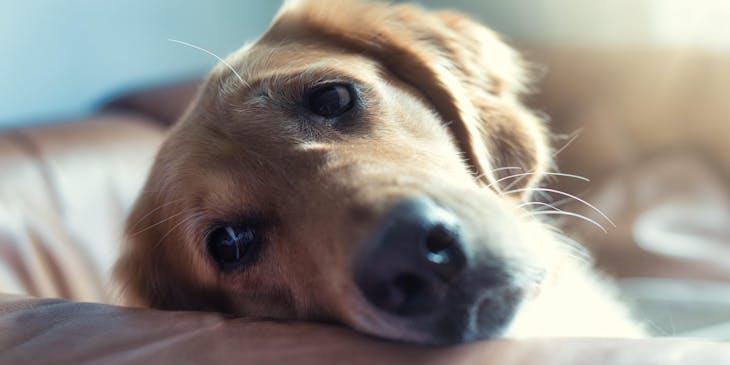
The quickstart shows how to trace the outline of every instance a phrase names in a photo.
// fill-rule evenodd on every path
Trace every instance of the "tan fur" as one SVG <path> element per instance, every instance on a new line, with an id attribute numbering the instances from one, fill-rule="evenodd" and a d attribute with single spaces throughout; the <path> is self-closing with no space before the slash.
<path id="1" fill-rule="evenodd" d="M 461 15 L 449 12 L 428 12 L 412 5 L 389 5 L 348 1 L 290 1 L 285 5 L 264 37 L 227 58 L 246 82 L 246 86 L 223 64 L 213 71 L 192 107 L 174 128 L 160 151 L 145 188 L 128 220 L 126 248 L 115 270 L 129 303 L 166 309 L 216 310 L 244 316 L 334 321 L 383 337 L 418 340 L 420 334 L 410 332 L 367 305 L 352 281 L 352 261 L 362 243 L 396 199 L 417 195 L 426 196 L 458 213 L 474 233 L 492 237 L 489 248 L 517 261 L 556 273 L 551 278 L 560 278 L 560 272 L 575 272 L 589 301 L 605 302 L 611 313 L 596 314 L 615 321 L 610 329 L 587 325 L 590 311 L 581 318 L 569 318 L 582 298 L 563 287 L 565 307 L 556 306 L 547 313 L 551 320 L 577 320 L 580 325 L 566 334 L 628 334 L 634 330 L 621 311 L 592 281 L 591 275 L 571 263 L 560 242 L 537 222 L 520 218 L 515 206 L 521 196 L 501 196 L 496 179 L 514 171 L 492 172 L 496 167 L 513 166 L 535 174 L 519 182 L 514 188 L 535 186 L 550 163 L 544 125 L 518 100 L 526 79 L 522 59 L 492 32 Z M 275 223 L 267 233 L 268 243 L 259 263 L 236 274 L 221 274 L 205 255 L 205 237 L 210 225 L 254 211 Z M 360 83 L 367 105 L 355 124 L 345 132 L 301 122 L 294 111 L 306 89 L 322 81 L 347 79 Z M 561 334 L 567 326 L 556 323 L 540 328 L 540 297 L 556 299 L 562 296 L 540 294 L 524 311 L 532 315 L 517 318 L 513 335 L 528 334 L 544 335 Z"/>

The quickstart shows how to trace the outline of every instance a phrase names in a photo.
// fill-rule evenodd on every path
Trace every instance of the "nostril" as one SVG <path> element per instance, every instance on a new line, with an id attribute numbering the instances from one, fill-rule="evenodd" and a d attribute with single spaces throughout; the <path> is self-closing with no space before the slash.
<path id="1" fill-rule="evenodd" d="M 395 277 L 392 284 L 394 291 L 397 295 L 398 301 L 393 304 L 398 303 L 391 310 L 399 314 L 416 315 L 430 311 L 432 304 L 430 289 L 428 284 L 422 278 L 417 275 L 408 273 L 402 273 Z"/>
<path id="2" fill-rule="evenodd" d="M 415 296 L 424 291 L 426 288 L 424 281 L 417 276 L 412 274 L 399 274 L 394 280 L 393 284 L 395 288 L 399 291 L 403 298 L 410 298 Z"/>
<path id="3" fill-rule="evenodd" d="M 452 231 L 442 225 L 437 225 L 430 230 L 425 240 L 426 256 L 429 261 L 436 264 L 447 264 L 452 261 L 451 252 L 456 244 L 456 237 Z"/>
<path id="4" fill-rule="evenodd" d="M 427 281 L 418 275 L 413 273 L 401 273 L 396 275 L 386 283 L 365 281 L 361 286 L 369 300 L 378 307 L 389 312 L 401 315 L 416 315 L 428 312 L 432 309 L 433 304 L 432 295 L 432 289 Z"/>
<path id="5" fill-rule="evenodd" d="M 424 245 L 425 250 L 424 254 L 427 261 L 433 269 L 446 280 L 450 280 L 457 276 L 466 266 L 466 259 L 461 242 L 460 234 L 453 229 L 442 224 L 437 224 L 429 230 L 425 238 Z"/>

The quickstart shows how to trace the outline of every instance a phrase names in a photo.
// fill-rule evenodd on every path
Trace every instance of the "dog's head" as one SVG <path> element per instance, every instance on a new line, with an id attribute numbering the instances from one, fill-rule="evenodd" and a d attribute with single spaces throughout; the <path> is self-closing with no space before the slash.
<path id="1" fill-rule="evenodd" d="M 538 181 L 549 160 L 542 124 L 517 99 L 522 88 L 523 66 L 519 57 L 492 32 L 461 15 L 448 12 L 428 12 L 410 5 L 365 4 L 348 1 L 287 1 L 265 36 L 235 53 L 213 71 L 196 100 L 162 146 L 146 186 L 128 221 L 126 251 L 118 263 L 116 275 L 124 284 L 127 296 L 142 304 L 165 309 L 215 310 L 245 316 L 333 321 L 382 337 L 425 343 L 452 343 L 497 336 L 507 330 L 521 303 L 543 274 L 552 247 L 515 209 L 523 192 Z M 506 175 L 521 171 L 520 177 L 498 181 Z"/>

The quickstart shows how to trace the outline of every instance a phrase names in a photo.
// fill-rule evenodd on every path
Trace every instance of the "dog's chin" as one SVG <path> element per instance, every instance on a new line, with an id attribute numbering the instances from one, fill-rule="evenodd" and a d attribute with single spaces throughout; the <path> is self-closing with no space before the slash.
<path id="1" fill-rule="evenodd" d="M 522 299 L 520 294 L 513 294 L 517 297 L 514 301 L 497 303 L 493 297 L 487 296 L 470 305 L 454 306 L 427 315 L 412 317 L 401 317 L 378 309 L 368 303 L 359 303 L 355 314 L 347 319 L 348 325 L 361 332 L 387 340 L 418 345 L 437 346 L 455 345 L 503 337 L 508 332 L 515 317 L 522 306 Z"/>

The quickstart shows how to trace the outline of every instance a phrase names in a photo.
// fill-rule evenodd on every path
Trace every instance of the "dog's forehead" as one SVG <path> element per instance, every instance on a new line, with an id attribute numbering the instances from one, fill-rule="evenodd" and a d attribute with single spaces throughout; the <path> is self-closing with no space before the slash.
<path id="1" fill-rule="evenodd" d="M 301 0 L 287 0 L 266 32 L 257 41 L 248 43 L 226 58 L 224 62 L 216 66 L 213 72 L 213 76 L 226 76 L 222 79 L 238 78 L 250 83 L 259 78 L 296 73 L 319 67 L 328 67 L 335 71 L 356 73 L 367 72 L 379 69 L 381 65 L 361 51 L 350 47 L 321 32 L 321 27 L 328 27 L 328 20 L 338 15 L 352 20 L 352 27 L 360 26 L 364 23 L 378 23 L 377 19 L 368 16 L 369 20 L 359 19 L 356 8 L 370 9 L 373 5 L 378 10 L 385 11 L 383 15 L 389 12 L 389 8 L 355 1 L 341 0 L 332 2 Z M 312 12 L 321 15 L 326 12 L 330 16 L 313 16 Z M 354 31 L 354 28 L 346 27 L 340 31 Z M 235 70 L 239 77 L 230 70 Z"/>
<path id="2" fill-rule="evenodd" d="M 346 52 L 340 49 L 323 45 L 306 44 L 297 42 L 272 44 L 268 43 L 260 43 L 250 49 L 246 54 L 244 67 L 250 75 L 261 77 L 273 77 L 284 74 L 301 74 L 320 70 L 353 75 L 372 72 L 376 69 L 376 63 L 361 56 Z"/>

